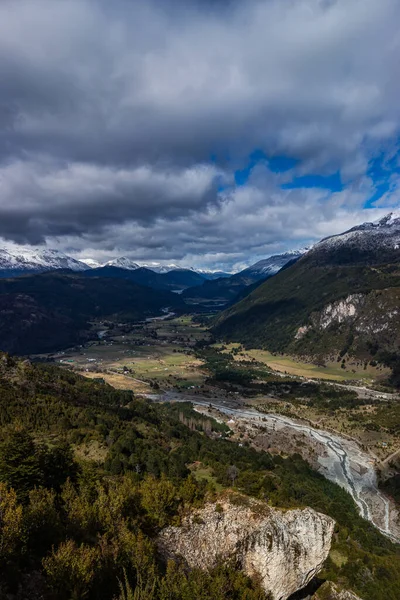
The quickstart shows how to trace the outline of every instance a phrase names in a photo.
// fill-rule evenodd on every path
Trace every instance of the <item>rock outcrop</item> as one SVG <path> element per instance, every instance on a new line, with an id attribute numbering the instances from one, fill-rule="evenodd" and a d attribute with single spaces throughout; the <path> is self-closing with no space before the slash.
<path id="1" fill-rule="evenodd" d="M 312 598 L 312 600 L 362 600 L 352 592 L 345 590 L 339 589 L 336 585 L 331 582 L 325 582 L 319 589 Z"/>
<path id="2" fill-rule="evenodd" d="M 329 553 L 334 526 L 334 521 L 328 516 L 318 513 L 310 508 L 282 511 L 268 507 L 265 503 L 237 494 L 223 496 L 217 505 L 211 503 L 184 518 L 181 527 L 169 527 L 163 530 L 158 539 L 158 546 L 161 554 L 166 558 L 180 559 L 190 568 L 210 569 L 220 561 L 232 561 L 250 577 L 256 577 L 274 600 L 286 600 L 291 594 L 304 587 L 320 570 Z"/>

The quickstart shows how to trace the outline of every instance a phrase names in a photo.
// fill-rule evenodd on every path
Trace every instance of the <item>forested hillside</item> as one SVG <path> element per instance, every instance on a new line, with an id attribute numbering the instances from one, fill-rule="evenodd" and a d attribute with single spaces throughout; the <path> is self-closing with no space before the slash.
<path id="1" fill-rule="evenodd" d="M 400 301 L 400 251 L 397 244 L 387 245 L 388 237 L 379 238 L 376 230 L 372 229 L 374 237 L 369 240 L 370 230 L 359 229 L 321 242 L 294 264 L 283 270 L 257 288 L 248 296 L 222 313 L 215 322 L 215 334 L 221 338 L 244 343 L 249 347 L 263 347 L 273 351 L 318 357 L 342 357 L 347 354 L 366 360 L 377 360 L 394 368 L 397 382 L 399 365 L 398 350 L 400 342 L 400 321 L 398 317 L 398 308 Z"/>
<path id="2" fill-rule="evenodd" d="M 365 600 L 397 600 L 400 583 L 400 550 L 359 516 L 350 495 L 310 469 L 299 456 L 286 457 L 275 456 L 230 442 L 227 427 L 195 412 L 187 404 L 159 405 L 135 398 L 131 392 L 117 391 L 100 380 L 89 381 L 60 368 L 36 365 L 2 355 L 0 365 L 0 480 L 0 596 L 17 600 L 32 599 L 160 600 L 219 599 L 261 600 L 265 596 L 259 587 L 230 565 L 222 565 L 208 573 L 198 571 L 184 572 L 177 563 L 163 564 L 156 552 L 154 538 L 166 524 L 179 524 L 183 515 L 208 499 L 217 502 L 219 490 L 234 485 L 236 490 L 261 498 L 271 505 L 285 508 L 310 506 L 333 517 L 337 523 L 334 545 L 322 576 L 338 582 L 355 591 Z M 348 558 L 344 562 L 336 559 L 343 554 Z"/>
<path id="3" fill-rule="evenodd" d="M 21 354 L 27 354 L 52 351 L 87 340 L 90 329 L 90 321 L 101 318 L 117 319 L 134 321 L 159 313 L 165 306 L 174 307 L 183 305 L 179 296 L 167 291 L 153 290 L 124 279 L 104 278 L 87 278 L 81 275 L 51 273 L 0 280 L 0 350 Z"/>

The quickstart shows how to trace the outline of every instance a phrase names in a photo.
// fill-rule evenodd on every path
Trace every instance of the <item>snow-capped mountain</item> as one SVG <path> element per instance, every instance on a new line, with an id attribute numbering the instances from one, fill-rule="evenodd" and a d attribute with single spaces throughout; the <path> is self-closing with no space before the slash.
<path id="1" fill-rule="evenodd" d="M 188 269 L 181 267 L 175 264 L 162 265 L 162 264 L 156 262 L 152 262 L 150 263 L 143 263 L 139 266 L 152 270 L 154 272 L 161 274 L 171 272 L 169 271 L 182 270 L 193 270 L 189 268 Z"/>
<path id="2" fill-rule="evenodd" d="M 90 268 L 96 269 L 94 268 L 99 268 L 104 265 L 103 264 L 91 258 L 82 258 L 81 261 L 82 262 Z"/>
<path id="3" fill-rule="evenodd" d="M 307 250 L 299 250 L 297 251 L 289 251 L 283 254 L 270 256 L 270 257 L 259 261 L 246 269 L 240 272 L 240 276 L 249 276 L 261 278 L 265 278 L 275 274 L 290 261 L 300 258 Z"/>
<path id="4" fill-rule="evenodd" d="M 18 247 L 8 247 L 0 249 L 0 268 L 1 274 L 6 275 L 29 273 L 36 273 L 53 270 L 64 269 L 70 269 L 77 272 L 86 270 L 88 268 L 86 264 L 71 257 L 59 251 L 50 249 L 40 249 L 29 247 L 20 246 Z"/>
<path id="5" fill-rule="evenodd" d="M 366 222 L 354 227 L 343 233 L 325 238 L 315 245 L 314 250 L 327 249 L 342 246 L 358 247 L 362 248 L 366 246 L 379 246 L 396 249 L 400 247 L 400 211 L 391 212 L 382 218 L 374 222 Z"/>
<path id="6" fill-rule="evenodd" d="M 110 266 L 117 267 L 122 269 L 135 270 L 141 268 L 146 268 L 156 273 L 161 274 L 176 270 L 193 270 L 189 268 L 187 269 L 174 264 L 163 265 L 163 264 L 155 262 L 145 263 L 138 263 L 131 259 L 127 257 L 119 257 L 106 262 L 104 266 Z"/>
<path id="7" fill-rule="evenodd" d="M 138 264 L 131 259 L 130 259 L 126 257 L 121 257 L 114 259 L 107 262 L 104 266 L 109 266 L 116 267 L 129 270 L 134 270 L 139 269 L 141 265 Z"/>
<path id="8" fill-rule="evenodd" d="M 165 274 L 174 271 L 191 271 L 201 275 L 206 279 L 215 279 L 221 277 L 229 277 L 230 274 L 220 271 L 215 271 L 204 269 L 198 269 L 187 266 L 181 266 L 174 263 L 168 264 L 162 264 L 158 262 L 151 262 L 147 263 L 137 262 L 130 258 L 126 257 L 117 257 L 119 258 L 112 259 L 102 265 L 93 259 L 84 259 L 85 263 L 92 268 L 96 268 L 104 266 L 110 266 L 130 270 L 135 270 L 141 268 L 145 268 L 159 274 Z"/>
<path id="9" fill-rule="evenodd" d="M 400 212 L 392 212 L 377 221 L 363 223 L 348 230 L 343 233 L 326 238 L 315 245 L 309 253 L 310 258 L 320 265 L 327 264 L 363 264 L 368 265 L 373 264 L 398 262 L 400 258 Z"/>
<path id="10" fill-rule="evenodd" d="M 195 272 L 201 275 L 206 279 L 211 280 L 222 278 L 227 278 L 231 277 L 232 273 L 228 273 L 223 271 L 216 271 L 205 269 L 193 269 Z"/>

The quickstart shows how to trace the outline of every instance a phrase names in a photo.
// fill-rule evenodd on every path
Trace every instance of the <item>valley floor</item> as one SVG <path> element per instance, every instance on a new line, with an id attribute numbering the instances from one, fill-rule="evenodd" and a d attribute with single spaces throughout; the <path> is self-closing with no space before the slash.
<path id="1" fill-rule="evenodd" d="M 175 317 L 171 315 L 165 320 L 150 320 L 137 326 L 94 324 L 99 333 L 99 339 L 84 346 L 67 351 L 41 357 L 80 372 L 88 378 L 99 378 L 119 389 L 132 389 L 135 393 L 160 399 L 177 401 L 181 400 L 216 407 L 226 416 L 235 411 L 235 434 L 239 443 L 251 438 L 255 446 L 286 455 L 296 452 L 302 455 L 312 466 L 350 489 L 344 470 L 337 461 L 329 462 L 328 445 L 338 438 L 350 448 L 356 448 L 363 460 L 354 460 L 354 456 L 347 456 L 349 470 L 367 477 L 371 490 L 365 491 L 373 521 L 385 532 L 396 511 L 383 498 L 372 475 L 378 470 L 384 480 L 397 472 L 394 463 L 400 448 L 399 428 L 394 427 L 400 420 L 399 398 L 395 395 L 375 390 L 370 386 L 374 378 L 382 376 L 382 369 L 350 364 L 344 369 L 337 365 L 317 366 L 285 356 L 275 356 L 265 351 L 244 350 L 236 345 L 214 345 L 214 351 L 231 357 L 243 368 L 259 368 L 261 381 L 267 368 L 268 384 L 275 378 L 278 383 L 320 381 L 326 394 L 327 385 L 354 396 L 347 404 L 332 406 L 321 398 L 317 386 L 316 397 L 259 393 L 242 386 L 213 381 L 208 364 L 196 351 L 197 342 L 208 343 L 210 336 L 206 328 L 199 324 L 190 316 Z M 260 437 L 254 429 L 254 420 L 250 422 L 243 410 L 265 415 L 264 424 L 273 419 L 276 426 L 268 428 L 268 435 Z M 286 427 L 276 427 L 286 419 Z M 353 495 L 361 509 L 362 501 Z M 298 425 L 289 427 L 288 422 Z M 324 465 L 324 455 L 328 463 Z"/>
<path id="2" fill-rule="evenodd" d="M 400 424 L 400 397 L 396 394 L 374 389 L 372 383 L 387 374 L 383 367 L 363 366 L 349 361 L 345 370 L 335 363 L 320 366 L 283 355 L 275 355 L 263 350 L 245 350 L 237 344 L 226 345 L 214 344 L 214 348 L 224 354 L 230 354 L 237 363 L 250 366 L 255 362 L 264 366 L 278 377 L 289 377 L 301 381 L 320 381 L 339 390 L 356 392 L 361 401 L 356 406 L 348 405 L 331 408 L 305 398 L 290 398 L 260 393 L 249 397 L 240 386 L 234 391 L 227 386 L 216 385 L 209 381 L 210 374 L 203 360 L 195 354 L 195 344 L 200 341 L 208 342 L 210 336 L 205 326 L 196 323 L 191 315 L 175 317 L 171 315 L 168 319 L 155 319 L 136 325 L 95 323 L 94 327 L 98 333 L 98 340 L 73 349 L 36 357 L 41 360 L 46 359 L 79 372 L 89 378 L 100 378 L 118 389 L 129 389 L 143 395 L 172 390 L 204 395 L 215 400 L 231 400 L 240 393 L 246 397 L 246 403 L 262 411 L 279 413 L 309 422 L 314 425 L 357 440 L 376 462 L 383 461 L 400 450 L 400 435 L 392 426 Z M 380 468 L 387 470 L 389 465 L 385 462 Z"/>

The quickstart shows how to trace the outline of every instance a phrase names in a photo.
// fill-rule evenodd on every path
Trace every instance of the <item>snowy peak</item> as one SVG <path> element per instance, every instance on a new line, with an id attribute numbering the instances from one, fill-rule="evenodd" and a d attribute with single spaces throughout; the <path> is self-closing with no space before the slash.
<path id="1" fill-rule="evenodd" d="M 305 250 L 300 250 L 296 251 L 288 252 L 278 255 L 274 255 L 259 261 L 241 272 L 241 275 L 247 275 L 258 276 L 261 278 L 274 275 L 284 267 L 289 262 L 302 256 L 305 252 Z"/>
<path id="2" fill-rule="evenodd" d="M 88 268 L 86 264 L 71 257 L 59 251 L 51 249 L 39 249 L 21 246 L 19 247 L 8 247 L 0 249 L 0 271 L 12 273 L 36 273 L 53 270 L 62 269 L 70 269 L 77 272 L 86 270 Z"/>
<path id="3" fill-rule="evenodd" d="M 180 270 L 193 270 L 189 268 L 188 269 L 181 267 L 175 264 L 162 265 L 162 264 L 156 262 L 152 262 L 150 263 L 144 263 L 139 266 L 152 270 L 154 272 L 161 274 L 167 273 L 171 271 Z"/>
<path id="4" fill-rule="evenodd" d="M 107 262 L 104 266 L 109 266 L 116 267 L 129 270 L 135 270 L 141 267 L 140 266 L 140 265 L 134 262 L 133 260 L 126 257 L 121 257 L 114 259 Z"/>
<path id="5" fill-rule="evenodd" d="M 222 278 L 228 278 L 232 276 L 232 273 L 228 273 L 224 271 L 215 270 L 217 271 L 215 271 L 207 269 L 193 269 L 195 272 L 202 276 L 206 279 L 211 280 Z"/>
<path id="6" fill-rule="evenodd" d="M 138 263 L 131 259 L 127 257 L 120 257 L 111 260 L 107 262 L 104 266 L 111 266 L 129 270 L 135 270 L 141 268 L 145 268 L 150 270 L 156 273 L 162 274 L 177 270 L 194 270 L 189 268 L 187 269 L 174 264 L 163 265 L 163 264 L 155 262 L 147 263 Z"/>
<path id="7" fill-rule="evenodd" d="M 103 266 L 102 263 L 99 262 L 91 258 L 82 258 L 81 260 L 87 267 L 95 269 L 95 268 L 99 268 Z"/>
<path id="8" fill-rule="evenodd" d="M 400 211 L 395 211 L 389 213 L 385 216 L 379 220 L 372 223 L 373 226 L 378 227 L 400 227 Z"/>
<path id="9" fill-rule="evenodd" d="M 341 247 L 364 250 L 368 248 L 371 250 L 380 248 L 387 250 L 393 249 L 397 251 L 400 247 L 400 211 L 389 213 L 382 218 L 374 222 L 366 222 L 350 229 L 343 233 L 323 239 L 322 241 L 315 245 L 314 251 L 325 250 Z"/>

